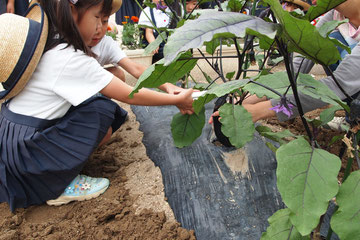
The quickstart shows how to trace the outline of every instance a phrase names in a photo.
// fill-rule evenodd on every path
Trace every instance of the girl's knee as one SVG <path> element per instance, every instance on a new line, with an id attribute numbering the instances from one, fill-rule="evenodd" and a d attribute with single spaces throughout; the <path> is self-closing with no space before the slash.
<path id="1" fill-rule="evenodd" d="M 100 146 L 104 144 L 110 140 L 112 133 L 112 127 L 109 127 L 109 128 L 106 134 L 102 140 L 99 145 Z"/>

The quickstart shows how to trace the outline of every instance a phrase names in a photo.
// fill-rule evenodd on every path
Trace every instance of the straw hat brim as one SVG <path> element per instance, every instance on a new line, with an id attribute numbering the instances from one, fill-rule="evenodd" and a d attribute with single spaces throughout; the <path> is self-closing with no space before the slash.
<path id="1" fill-rule="evenodd" d="M 14 22 L 25 23 L 15 27 L 18 32 L 10 31 L 8 35 L 3 37 L 9 42 L 16 43 L 12 52 L 11 45 L 4 46 L 4 49 L 0 49 L 2 55 L 10 62 L 15 62 L 15 65 L 8 64 L 1 67 L 1 80 L 5 89 L 6 90 L 0 92 L 0 99 L 8 99 L 18 94 L 24 87 L 35 70 L 44 50 L 48 33 L 48 21 L 45 13 L 39 4 L 33 4 L 28 10 L 24 17 L 13 14 L 4 14 L 2 20 L 13 20 Z M 31 26 L 36 26 L 36 28 L 31 28 Z M 18 36 L 23 33 L 22 37 Z M 24 21 L 25 18 L 29 21 Z M 15 51 L 18 54 L 14 54 Z"/>
<path id="2" fill-rule="evenodd" d="M 299 0 L 285 0 L 283 1 L 288 2 L 301 6 L 304 10 L 305 11 L 307 11 L 311 6 L 311 5 L 303 1 Z"/>
<path id="3" fill-rule="evenodd" d="M 122 0 L 113 0 L 112 5 L 112 9 L 111 14 L 113 14 L 117 12 L 120 8 L 122 4 Z"/>

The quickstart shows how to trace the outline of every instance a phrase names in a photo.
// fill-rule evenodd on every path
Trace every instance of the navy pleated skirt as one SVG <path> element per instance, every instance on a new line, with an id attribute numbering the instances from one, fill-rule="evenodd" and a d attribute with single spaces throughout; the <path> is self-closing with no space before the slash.
<path id="1" fill-rule="evenodd" d="M 11 112 L 4 103 L 1 108 L 0 117 L 0 202 L 8 202 L 11 211 L 37 204 L 41 204 L 48 200 L 57 198 L 79 173 L 89 157 L 106 134 L 111 125 L 115 132 L 125 121 L 127 113 L 114 102 L 104 97 L 98 96 L 90 99 L 76 107 L 72 107 L 63 118 L 55 120 L 46 120 L 22 115 Z"/>

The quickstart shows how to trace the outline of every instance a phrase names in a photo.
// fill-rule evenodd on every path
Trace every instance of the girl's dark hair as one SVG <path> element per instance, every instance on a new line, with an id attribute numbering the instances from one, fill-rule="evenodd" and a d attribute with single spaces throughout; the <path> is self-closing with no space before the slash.
<path id="1" fill-rule="evenodd" d="M 70 5 L 69 0 L 40 0 L 40 4 L 44 9 L 48 17 L 49 23 L 49 32 L 47 42 L 45 48 L 45 52 L 61 43 L 66 43 L 73 46 L 76 50 L 80 50 L 90 56 L 94 56 L 91 50 L 84 42 L 82 38 L 78 28 L 73 18 Z M 102 4 L 102 9 L 101 13 L 105 15 L 110 15 L 112 6 L 112 0 L 78 0 L 76 4 L 74 5 L 79 15 L 79 22 L 84 14 L 86 10 L 90 8 L 99 4 Z"/>

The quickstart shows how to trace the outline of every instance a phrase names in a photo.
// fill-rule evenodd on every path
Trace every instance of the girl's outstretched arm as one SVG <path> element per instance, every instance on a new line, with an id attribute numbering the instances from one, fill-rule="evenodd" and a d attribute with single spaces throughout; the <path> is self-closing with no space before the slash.
<path id="1" fill-rule="evenodd" d="M 121 67 L 130 74 L 137 79 L 139 78 L 146 69 L 146 66 L 145 66 L 134 61 L 128 57 L 125 57 L 118 62 L 118 65 Z"/>
<path id="2" fill-rule="evenodd" d="M 100 92 L 107 97 L 115 99 L 122 102 L 134 105 L 156 106 L 165 105 L 174 105 L 178 107 L 183 114 L 193 114 L 192 102 L 193 104 L 193 99 L 191 95 L 194 89 L 188 89 L 183 91 L 176 95 L 168 94 L 155 91 L 148 89 L 140 89 L 138 93 L 134 94 L 134 98 L 129 98 L 128 94 L 129 95 L 133 89 L 131 86 L 125 83 L 116 77 L 114 77 L 109 84 L 103 88 Z"/>

